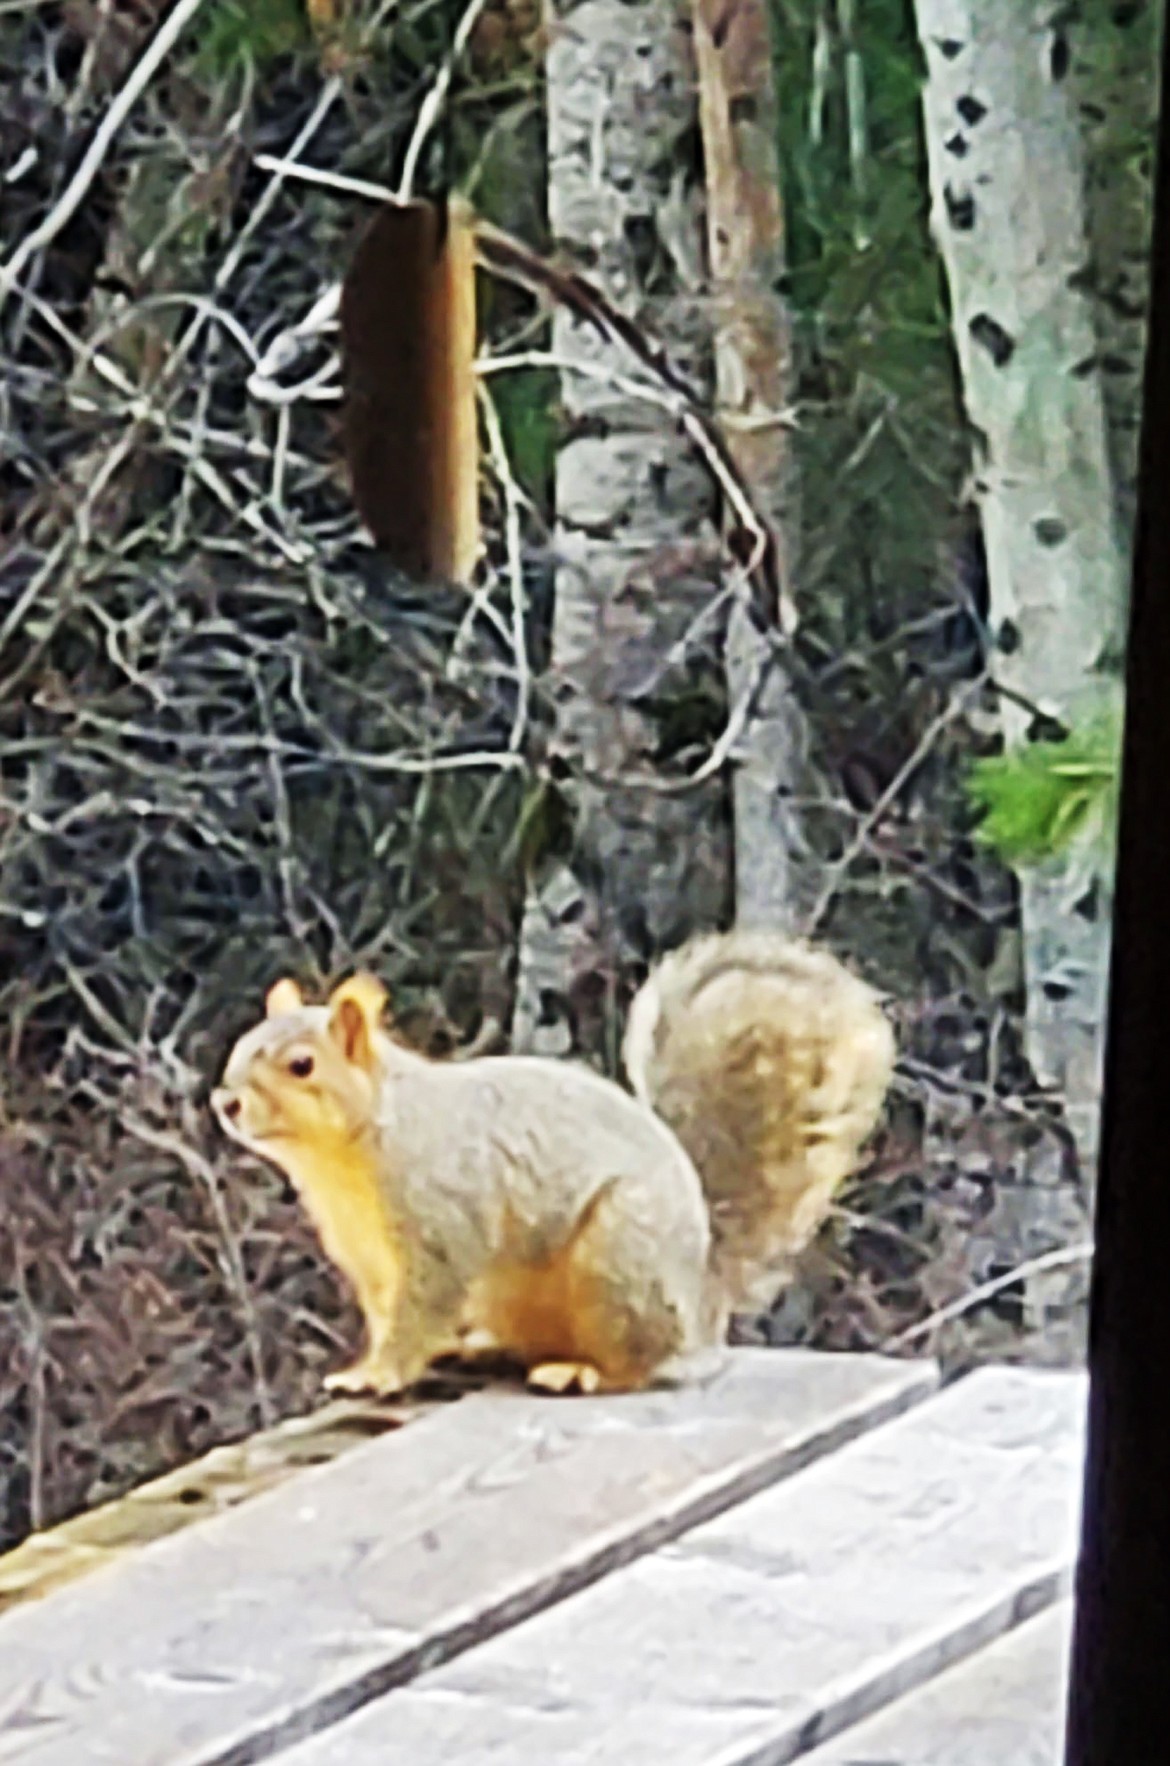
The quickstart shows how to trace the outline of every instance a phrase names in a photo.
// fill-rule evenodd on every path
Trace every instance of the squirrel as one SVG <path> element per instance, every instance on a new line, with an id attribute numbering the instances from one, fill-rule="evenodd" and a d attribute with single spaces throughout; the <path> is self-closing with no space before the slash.
<path id="1" fill-rule="evenodd" d="M 226 1134 L 286 1173 L 360 1305 L 368 1340 L 359 1360 L 325 1378 L 330 1390 L 388 1394 L 413 1385 L 438 1355 L 492 1349 L 522 1364 L 531 1387 L 556 1392 L 625 1391 L 678 1380 L 724 1341 L 732 1312 L 770 1300 L 826 1216 L 837 1187 L 857 1167 L 892 1078 L 896 1042 L 876 993 L 828 952 L 773 933 L 736 931 L 699 937 L 659 962 L 632 1001 L 622 1049 L 630 1092 L 582 1064 L 510 1054 L 437 1062 L 407 1047 L 384 1026 L 387 992 L 371 974 L 359 973 L 336 987 L 325 1004 L 307 1004 L 295 980 L 281 979 L 267 992 L 264 1019 L 235 1043 L 211 1105 Z"/>

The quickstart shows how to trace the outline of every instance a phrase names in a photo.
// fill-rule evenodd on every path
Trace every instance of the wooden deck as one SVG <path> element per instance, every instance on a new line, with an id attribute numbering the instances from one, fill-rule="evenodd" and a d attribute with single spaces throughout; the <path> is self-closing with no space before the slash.
<path id="1" fill-rule="evenodd" d="M 0 1616 L 0 1766 L 233 1766 L 274 1758 L 282 1766 L 438 1766 L 605 1766 L 776 1766 L 794 1759 L 816 1766 L 1057 1766 L 1082 1447 L 1083 1376 L 1007 1369 L 983 1370 L 940 1391 L 931 1366 L 861 1357 L 743 1349 L 703 1388 L 619 1399 L 551 1400 L 505 1389 L 470 1394 L 251 1495 L 236 1488 L 231 1508 L 121 1553 L 64 1586 L 25 1587 Z"/>

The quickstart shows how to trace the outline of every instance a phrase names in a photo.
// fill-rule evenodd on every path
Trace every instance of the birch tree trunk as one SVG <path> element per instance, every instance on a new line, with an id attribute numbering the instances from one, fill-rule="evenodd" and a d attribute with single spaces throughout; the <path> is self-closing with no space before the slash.
<path id="1" fill-rule="evenodd" d="M 1052 6 L 1038 0 L 915 0 L 928 73 L 924 99 L 934 229 L 945 265 L 966 406 L 976 439 L 975 491 L 981 511 L 989 570 L 994 673 L 1002 684 L 1068 725 L 1097 704 L 1120 639 L 1125 563 L 1117 529 L 1096 337 L 1080 281 L 1087 259 L 1082 146 L 1065 76 L 1068 56 Z M 1028 1054 L 1038 1078 L 1061 1091 L 1084 1169 L 1091 1171 L 1096 1150 L 1104 994 L 1109 940 L 1108 889 L 1064 861 L 1020 877 Z M 1008 699 L 1003 716 L 1008 741 L 1024 740 L 1031 714 Z"/>
<path id="2" fill-rule="evenodd" d="M 670 691 L 671 653 L 712 598 L 719 553 L 709 475 L 659 409 L 595 375 L 631 376 L 636 366 L 562 309 L 553 321 L 553 349 L 564 364 L 561 398 L 572 432 L 556 463 L 557 571 L 551 671 L 558 709 L 554 748 L 564 759 L 575 823 L 572 854 L 538 869 L 524 913 L 512 1041 L 515 1048 L 562 1053 L 575 1042 L 572 997 L 577 982 L 590 975 L 613 979 L 650 950 L 676 941 L 696 922 L 720 917 L 727 864 L 718 779 L 679 797 L 630 782 L 655 771 L 659 733 L 648 699 Z M 554 0 L 547 36 L 549 221 L 562 256 L 582 269 L 630 317 L 646 326 L 702 391 L 706 336 L 698 295 L 702 240 L 691 166 L 696 123 L 694 62 L 690 34 L 664 0 Z"/>

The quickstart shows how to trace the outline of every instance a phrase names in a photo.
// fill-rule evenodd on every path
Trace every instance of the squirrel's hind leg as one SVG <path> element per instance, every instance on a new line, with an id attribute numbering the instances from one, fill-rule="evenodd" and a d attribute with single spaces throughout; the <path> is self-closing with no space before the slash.
<path id="1" fill-rule="evenodd" d="M 585 1394 L 640 1390 L 657 1383 L 661 1366 L 694 1348 L 703 1334 L 701 1306 L 706 1277 L 705 1222 L 697 1207 L 693 1221 L 682 1215 L 663 1223 L 658 1187 L 624 1175 L 599 1188 L 582 1212 L 569 1239 L 550 1256 L 533 1263 L 516 1262 L 494 1269 L 474 1284 L 464 1322 L 466 1336 L 485 1336 L 528 1368 L 528 1385 L 542 1391 Z"/>
<path id="2" fill-rule="evenodd" d="M 532 1371 L 530 1381 L 556 1390 L 575 1386 L 581 1391 L 637 1391 L 657 1383 L 660 1368 L 695 1346 L 700 1334 L 706 1246 L 700 1221 L 691 1234 L 682 1220 L 674 1223 L 678 1230 L 663 1232 L 658 1222 L 647 1218 L 646 1198 L 621 1178 L 601 1192 L 579 1226 L 567 1251 L 564 1287 L 568 1354 Z"/>

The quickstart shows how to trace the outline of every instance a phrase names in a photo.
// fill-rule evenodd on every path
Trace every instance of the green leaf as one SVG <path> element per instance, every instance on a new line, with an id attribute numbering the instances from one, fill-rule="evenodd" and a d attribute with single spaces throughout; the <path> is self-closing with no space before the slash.
<path id="1" fill-rule="evenodd" d="M 1103 858 L 1111 854 L 1115 829 L 1120 747 L 1120 715 L 1112 711 L 1090 721 L 1060 742 L 1034 742 L 979 761 L 971 767 L 967 782 L 968 797 L 982 816 L 978 835 L 1012 865 L 1032 866 L 1064 853 L 1079 842 L 1096 847 Z"/>

